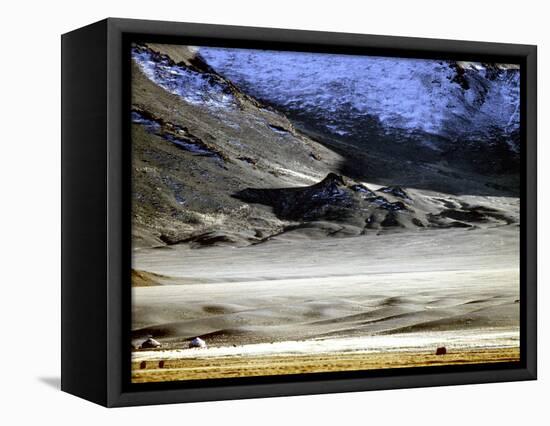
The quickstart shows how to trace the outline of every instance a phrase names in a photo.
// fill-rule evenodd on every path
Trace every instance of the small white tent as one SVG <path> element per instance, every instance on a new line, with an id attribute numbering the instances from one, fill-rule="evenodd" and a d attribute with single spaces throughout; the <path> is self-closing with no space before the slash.
<path id="1" fill-rule="evenodd" d="M 196 337 L 190 342 L 189 347 L 192 348 L 206 348 L 207 346 L 205 341 L 198 337 Z"/>
<path id="2" fill-rule="evenodd" d="M 157 348 L 161 346 L 160 342 L 159 342 L 151 337 L 150 337 L 142 343 L 141 346 L 142 349 L 153 348 Z"/>

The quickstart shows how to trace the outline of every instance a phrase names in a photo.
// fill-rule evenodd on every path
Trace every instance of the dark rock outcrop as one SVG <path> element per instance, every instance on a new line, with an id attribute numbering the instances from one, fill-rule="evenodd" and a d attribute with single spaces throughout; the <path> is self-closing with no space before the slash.
<path id="1" fill-rule="evenodd" d="M 403 199 L 410 200 L 410 198 L 408 194 L 399 186 L 387 186 L 389 187 L 384 187 L 378 190 L 379 192 L 388 193 L 396 197 L 402 198 Z"/>
<path id="2" fill-rule="evenodd" d="M 267 205 L 272 207 L 275 214 L 281 218 L 291 220 L 316 220 L 322 218 L 337 220 L 345 214 L 345 210 L 353 208 L 357 203 L 350 190 L 346 187 L 343 177 L 330 172 L 322 181 L 311 186 L 294 188 L 285 188 L 263 189 L 248 188 L 238 192 L 234 197 L 247 202 Z"/>

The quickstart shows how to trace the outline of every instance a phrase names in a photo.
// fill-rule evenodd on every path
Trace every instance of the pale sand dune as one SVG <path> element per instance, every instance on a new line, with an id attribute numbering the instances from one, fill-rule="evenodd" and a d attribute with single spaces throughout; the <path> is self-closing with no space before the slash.
<path id="1" fill-rule="evenodd" d="M 338 346 L 345 337 L 361 348 L 392 336 L 394 342 L 416 342 L 416 349 L 456 344 L 469 335 L 464 347 L 490 347 L 495 344 L 491 333 L 508 336 L 496 346 L 519 346 L 519 248 L 517 227 L 513 225 L 484 229 L 423 231 L 315 241 L 285 239 L 243 248 L 218 247 L 194 250 L 183 245 L 161 250 L 141 250 L 134 253 L 134 268 L 181 279 L 187 284 L 133 288 L 133 333 L 136 340 L 152 334 L 167 349 L 187 348 L 186 340 L 202 335 L 210 346 L 201 356 L 222 347 L 293 341 L 310 351 L 311 340 L 331 351 L 348 350 Z M 408 337 L 425 335 L 436 337 L 425 344 L 422 339 Z M 277 347 L 284 352 L 285 345 L 281 343 Z M 194 279 L 201 284 L 190 284 Z"/>
<path id="2" fill-rule="evenodd" d="M 326 238 L 313 241 L 293 237 L 290 232 L 262 244 L 236 248 L 228 247 L 214 247 L 196 250 L 184 244 L 162 248 L 136 250 L 133 255 L 133 268 L 178 278 L 195 279 L 199 282 L 235 282 L 347 276 L 371 274 L 446 271 L 515 269 L 519 267 L 519 230 L 517 225 L 469 229 L 423 229 L 415 231 L 390 233 L 372 233 L 358 238 Z"/>

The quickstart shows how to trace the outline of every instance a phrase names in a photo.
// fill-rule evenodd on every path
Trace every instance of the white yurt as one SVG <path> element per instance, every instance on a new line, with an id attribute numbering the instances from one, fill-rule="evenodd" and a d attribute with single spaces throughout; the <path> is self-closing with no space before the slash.
<path id="1" fill-rule="evenodd" d="M 161 346 L 161 343 L 151 337 L 150 337 L 142 343 L 141 346 L 142 349 L 155 348 L 157 348 Z"/>
<path id="2" fill-rule="evenodd" d="M 198 337 L 193 338 L 189 344 L 190 349 L 191 348 L 205 348 L 207 347 L 206 342 L 202 339 Z"/>

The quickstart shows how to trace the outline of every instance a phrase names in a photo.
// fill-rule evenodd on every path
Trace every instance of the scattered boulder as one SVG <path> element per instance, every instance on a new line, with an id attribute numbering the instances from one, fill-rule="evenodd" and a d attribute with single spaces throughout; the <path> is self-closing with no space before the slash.
<path id="1" fill-rule="evenodd" d="M 446 347 L 438 347 L 436 350 L 436 355 L 445 355 L 447 352 Z"/>
<path id="2" fill-rule="evenodd" d="M 395 211 L 408 210 L 404 203 L 400 201 L 396 202 L 390 202 L 386 199 L 385 198 L 380 196 L 377 196 L 373 198 L 370 198 L 367 200 L 377 205 L 379 208 L 384 209 L 390 211 Z"/>
<path id="3" fill-rule="evenodd" d="M 420 227 L 424 227 L 424 224 L 417 218 L 412 218 L 412 222 L 415 226 Z"/>
<path id="4" fill-rule="evenodd" d="M 150 337 L 141 344 L 141 349 L 145 349 L 158 348 L 161 346 L 161 343 L 151 337 Z"/>
<path id="5" fill-rule="evenodd" d="M 356 192 L 362 193 L 365 197 L 376 197 L 375 193 L 365 186 L 361 184 L 355 184 L 351 186 L 350 185 L 350 189 Z"/>
<path id="6" fill-rule="evenodd" d="M 279 125 L 278 125 L 270 123 L 268 124 L 269 128 L 270 128 L 277 133 L 281 134 L 285 134 L 289 133 L 289 130 Z"/>
<path id="7" fill-rule="evenodd" d="M 456 221 L 467 222 L 487 222 L 487 216 L 481 211 L 477 209 L 464 210 L 454 209 L 445 209 L 438 215 L 444 218 L 452 219 Z"/>
<path id="8" fill-rule="evenodd" d="M 411 200 L 409 196 L 401 187 L 397 186 L 390 186 L 379 189 L 378 191 L 391 194 L 396 197 L 399 197 L 404 199 Z"/>
<path id="9" fill-rule="evenodd" d="M 373 226 L 376 220 L 376 218 L 373 213 L 365 220 L 366 225 L 366 229 L 367 228 L 371 229 Z"/>
<path id="10" fill-rule="evenodd" d="M 189 343 L 189 347 L 192 348 L 205 348 L 207 347 L 206 342 L 202 339 L 198 337 L 196 337 Z"/>
<path id="11" fill-rule="evenodd" d="M 393 212 L 389 212 L 381 223 L 381 226 L 386 227 L 395 227 L 400 226 L 400 224 L 397 220 L 396 216 Z"/>
<path id="12" fill-rule="evenodd" d="M 222 232 L 218 231 L 212 231 L 203 233 L 181 240 L 181 242 L 189 243 L 191 247 L 196 248 L 211 246 L 224 245 L 233 245 L 237 243 L 234 239 Z"/>
<path id="13" fill-rule="evenodd" d="M 245 156 L 241 156 L 236 158 L 239 160 L 255 166 L 256 164 L 257 166 L 257 160 L 254 159 L 250 157 Z"/>
<path id="14" fill-rule="evenodd" d="M 312 158 L 317 161 L 320 161 L 321 159 L 321 157 L 317 154 L 313 152 L 312 152 L 308 155 Z"/>

